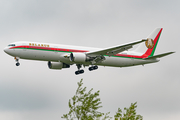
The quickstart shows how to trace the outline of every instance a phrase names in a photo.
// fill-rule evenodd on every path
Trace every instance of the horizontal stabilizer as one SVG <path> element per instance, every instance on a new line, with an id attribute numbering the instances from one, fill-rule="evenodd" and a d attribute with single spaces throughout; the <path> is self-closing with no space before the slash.
<path id="1" fill-rule="evenodd" d="M 152 57 L 144 58 L 145 60 L 152 59 L 160 58 L 171 54 L 176 52 L 167 52 L 169 53 L 165 53 L 153 56 Z"/>

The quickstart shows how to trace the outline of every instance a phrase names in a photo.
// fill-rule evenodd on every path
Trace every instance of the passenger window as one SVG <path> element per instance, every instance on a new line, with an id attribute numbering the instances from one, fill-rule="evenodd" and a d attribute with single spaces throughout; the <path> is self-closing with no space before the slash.
<path id="1" fill-rule="evenodd" d="M 10 44 L 7 46 L 15 46 L 15 44 Z"/>

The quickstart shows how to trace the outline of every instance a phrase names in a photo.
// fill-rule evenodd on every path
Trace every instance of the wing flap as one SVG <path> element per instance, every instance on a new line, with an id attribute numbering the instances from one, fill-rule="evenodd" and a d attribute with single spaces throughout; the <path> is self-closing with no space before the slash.
<path id="1" fill-rule="evenodd" d="M 129 46 L 118 48 L 120 49 L 113 50 L 109 52 L 108 51 L 106 55 L 111 56 L 124 51 L 129 49 L 132 48 L 132 45 L 129 45 Z"/>

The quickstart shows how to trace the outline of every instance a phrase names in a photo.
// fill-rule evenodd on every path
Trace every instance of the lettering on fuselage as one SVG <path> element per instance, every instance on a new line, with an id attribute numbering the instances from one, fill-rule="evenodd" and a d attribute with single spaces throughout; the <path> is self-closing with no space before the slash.
<path id="1" fill-rule="evenodd" d="M 45 47 L 49 47 L 49 45 L 47 44 L 39 44 L 33 43 L 29 43 L 29 46 L 34 46 Z"/>

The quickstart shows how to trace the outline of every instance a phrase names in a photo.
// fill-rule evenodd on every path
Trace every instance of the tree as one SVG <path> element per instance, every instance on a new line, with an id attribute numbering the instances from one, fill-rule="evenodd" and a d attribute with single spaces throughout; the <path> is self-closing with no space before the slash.
<path id="1" fill-rule="evenodd" d="M 100 103 L 100 98 L 98 98 L 100 90 L 94 93 L 92 93 L 93 87 L 90 91 L 86 92 L 86 87 L 82 87 L 83 83 L 82 84 L 83 79 L 82 78 L 80 82 L 78 82 L 78 89 L 77 87 L 76 93 L 69 101 L 69 106 L 70 110 L 68 114 L 64 114 L 61 118 L 63 118 L 69 120 L 73 120 L 75 118 L 79 120 L 94 120 L 95 118 L 99 118 L 103 116 L 105 114 L 100 112 L 97 110 L 103 106 L 100 106 L 101 102 Z M 104 120 L 108 118 L 109 118 L 108 113 L 107 113 L 104 118 Z"/>
<path id="2" fill-rule="evenodd" d="M 101 120 L 106 120 L 107 119 L 109 120 L 113 117 L 109 117 L 110 112 L 109 112 L 105 114 L 98 111 L 98 109 L 102 107 L 101 105 L 100 107 L 101 101 L 100 103 L 100 98 L 98 98 L 100 90 L 94 93 L 92 93 L 93 87 L 90 91 L 86 92 L 86 87 L 82 87 L 83 83 L 82 84 L 83 79 L 82 78 L 80 82 L 78 82 L 78 87 L 74 96 L 71 99 L 70 98 L 68 103 L 70 110 L 67 114 L 62 114 L 64 115 L 60 118 L 63 118 L 67 120 L 72 120 L 76 119 L 81 120 L 100 120 L 102 118 Z M 122 111 L 119 107 L 118 110 L 114 116 L 115 118 L 115 120 L 141 120 L 144 118 L 140 115 L 136 115 L 137 102 L 133 103 L 130 104 L 132 105 L 128 108 L 125 107 L 124 110 L 123 114 Z"/>
<path id="3" fill-rule="evenodd" d="M 114 114 L 115 120 L 143 120 L 143 117 L 140 115 L 136 115 L 137 102 L 133 103 L 130 104 L 132 105 L 128 108 L 125 107 L 124 110 L 126 112 L 122 113 L 122 111 L 119 107 L 118 110 L 119 111 L 117 111 L 115 116 Z"/>

